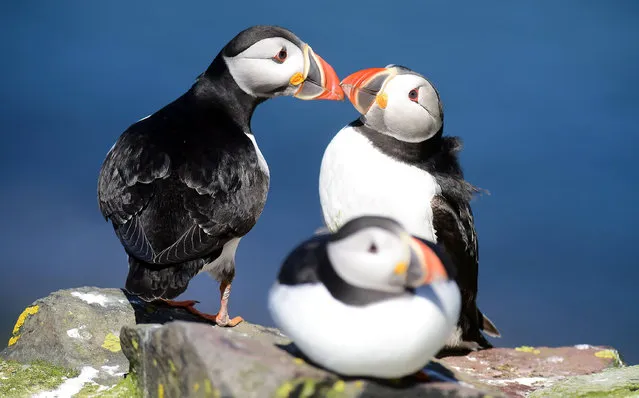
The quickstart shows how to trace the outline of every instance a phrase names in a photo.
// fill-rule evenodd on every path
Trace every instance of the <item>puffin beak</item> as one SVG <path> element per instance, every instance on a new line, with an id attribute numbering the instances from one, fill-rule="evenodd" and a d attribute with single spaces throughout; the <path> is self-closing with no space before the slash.
<path id="1" fill-rule="evenodd" d="M 297 73 L 291 77 L 291 84 L 300 86 L 293 96 L 303 100 L 344 100 L 344 93 L 339 84 L 339 78 L 330 64 L 329 64 L 313 51 L 311 47 L 305 44 L 303 50 L 305 59 L 304 74 L 301 76 Z"/>
<path id="2" fill-rule="evenodd" d="M 448 273 L 442 261 L 434 251 L 420 240 L 412 237 L 410 238 L 411 254 L 411 260 L 408 269 L 408 275 L 407 280 L 409 286 L 415 288 L 435 282 L 449 279 Z"/>
<path id="3" fill-rule="evenodd" d="M 385 109 L 388 100 L 387 96 L 383 91 L 384 86 L 390 79 L 396 75 L 396 71 L 392 68 L 369 68 L 354 73 L 345 78 L 341 83 L 342 88 L 350 101 L 360 114 L 365 115 L 375 102 L 381 109 Z"/>

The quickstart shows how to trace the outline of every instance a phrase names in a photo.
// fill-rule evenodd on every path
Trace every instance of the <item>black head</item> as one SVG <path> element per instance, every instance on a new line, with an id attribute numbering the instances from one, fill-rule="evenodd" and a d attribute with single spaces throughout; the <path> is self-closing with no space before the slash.
<path id="1" fill-rule="evenodd" d="M 322 99 L 333 100 L 343 100 L 343 92 L 339 86 L 339 79 L 332 67 L 314 52 L 312 48 L 290 31 L 282 27 L 258 25 L 244 30 L 235 36 L 221 51 L 220 56 L 235 82 L 245 93 L 258 98 L 269 98 L 277 96 L 294 96 L 299 99 L 312 100 Z M 216 73 L 216 68 L 210 68 L 207 72 Z"/>
<path id="2" fill-rule="evenodd" d="M 285 284 L 323 283 L 335 298 L 353 305 L 362 305 L 374 301 L 407 293 L 422 285 L 449 278 L 449 273 L 455 272 L 450 263 L 443 264 L 439 257 L 440 251 L 435 245 L 413 237 L 398 223 L 390 218 L 375 216 L 363 216 L 348 222 L 335 233 L 313 237 L 300 245 L 289 255 L 281 269 L 278 281 Z"/>

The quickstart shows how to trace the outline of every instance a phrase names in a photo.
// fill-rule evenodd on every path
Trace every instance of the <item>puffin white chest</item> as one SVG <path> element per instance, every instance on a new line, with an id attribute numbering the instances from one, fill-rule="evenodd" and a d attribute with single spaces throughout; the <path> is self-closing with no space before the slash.
<path id="1" fill-rule="evenodd" d="M 442 190 L 432 175 L 423 170 L 394 159 L 383 153 L 370 142 L 371 141 L 348 125 L 336 135 L 326 149 L 321 166 L 319 187 L 321 204 L 325 223 L 330 230 L 334 231 L 349 220 L 360 216 L 373 214 L 394 218 L 413 234 L 423 238 L 435 241 L 436 237 L 432 221 L 431 199 Z"/>

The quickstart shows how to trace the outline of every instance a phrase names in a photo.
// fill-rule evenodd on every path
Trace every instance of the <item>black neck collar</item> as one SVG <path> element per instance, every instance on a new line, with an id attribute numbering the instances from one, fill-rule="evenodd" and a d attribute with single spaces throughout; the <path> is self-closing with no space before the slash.
<path id="1" fill-rule="evenodd" d="M 388 135 L 379 132 L 366 125 L 361 117 L 350 124 L 356 130 L 366 137 L 379 149 L 386 154 L 401 161 L 411 164 L 419 164 L 441 151 L 442 146 L 443 126 L 440 129 L 433 137 L 418 143 L 405 142 Z"/>
<path id="2" fill-rule="evenodd" d="M 223 58 L 221 52 L 213 61 L 207 70 L 202 74 L 198 78 L 190 91 L 195 98 L 197 103 L 206 108 L 209 107 L 220 109 L 224 109 L 242 128 L 246 132 L 251 132 L 250 124 L 253 113 L 258 105 L 268 98 L 259 98 L 248 94 L 241 89 L 232 76 Z"/>

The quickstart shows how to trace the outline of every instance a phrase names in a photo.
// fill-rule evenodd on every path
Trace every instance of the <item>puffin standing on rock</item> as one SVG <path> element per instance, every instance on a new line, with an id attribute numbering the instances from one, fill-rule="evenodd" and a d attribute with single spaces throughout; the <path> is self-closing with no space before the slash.
<path id="1" fill-rule="evenodd" d="M 498 330 L 476 305 L 478 270 L 478 244 L 471 208 L 469 202 L 478 189 L 465 180 L 456 155 L 461 148 L 461 141 L 456 137 L 443 137 L 443 110 L 439 95 L 434 86 L 423 76 L 405 67 L 390 64 L 384 68 L 365 69 L 350 75 L 342 81 L 342 87 L 350 101 L 362 116 L 342 129 L 332 140 L 326 149 L 322 160 L 319 183 L 320 198 L 324 219 L 328 229 L 333 232 L 352 219 L 368 214 L 380 214 L 395 219 L 407 228 L 411 234 L 439 244 L 443 247 L 458 269 L 457 280 L 462 296 L 462 308 L 456 331 L 452 333 L 446 348 L 451 349 L 473 350 L 493 347 L 479 331 L 498 338 Z"/>
<path id="2" fill-rule="evenodd" d="M 281 267 L 277 280 L 269 292 L 269 310 L 275 323 L 311 361 L 334 372 L 347 376 L 389 378 L 399 378 L 417 373 L 420 378 L 427 377 L 421 370 L 443 346 L 455 328 L 460 309 L 460 292 L 453 279 L 456 273 L 454 266 L 435 244 L 411 236 L 399 223 L 386 217 L 364 216 L 349 221 L 335 232 L 318 235 L 304 242 L 291 252 Z"/>
<path id="3" fill-rule="evenodd" d="M 98 184 L 99 207 L 104 217 L 111 222 L 116 234 L 128 255 L 129 267 L 126 290 L 146 301 L 161 300 L 171 305 L 181 307 L 223 326 L 234 326 L 243 321 L 241 317 L 228 318 L 228 300 L 235 271 L 235 253 L 241 238 L 249 232 L 257 221 L 264 207 L 269 186 L 269 169 L 256 143 L 250 124 L 254 109 L 268 98 L 287 95 L 306 100 L 343 100 L 343 92 L 333 68 L 292 32 L 276 26 L 253 26 L 241 32 L 227 44 L 186 93 L 153 114 L 131 125 L 119 138 L 107 155 L 100 172 Z M 169 301 L 186 290 L 190 280 L 201 271 L 208 271 L 220 284 L 221 304 L 217 315 L 204 314 L 194 308 L 195 301 Z"/>

